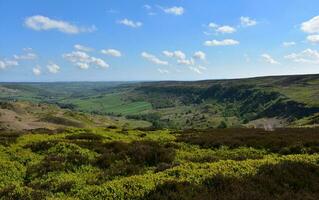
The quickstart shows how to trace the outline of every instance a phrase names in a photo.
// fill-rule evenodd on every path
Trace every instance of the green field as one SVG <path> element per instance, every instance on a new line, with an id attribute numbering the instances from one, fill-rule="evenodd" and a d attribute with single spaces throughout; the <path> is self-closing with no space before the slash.
<path id="1" fill-rule="evenodd" d="M 116 94 L 107 94 L 98 96 L 88 97 L 89 98 L 70 99 L 63 101 L 60 102 L 65 103 L 69 103 L 75 105 L 78 110 L 88 112 L 92 112 L 108 114 L 112 113 L 115 114 L 129 115 L 130 114 L 138 114 L 144 111 L 146 111 L 152 109 L 152 107 L 150 103 L 141 101 L 135 102 L 127 102 L 122 99 L 123 94 L 119 93 L 114 93 Z"/>

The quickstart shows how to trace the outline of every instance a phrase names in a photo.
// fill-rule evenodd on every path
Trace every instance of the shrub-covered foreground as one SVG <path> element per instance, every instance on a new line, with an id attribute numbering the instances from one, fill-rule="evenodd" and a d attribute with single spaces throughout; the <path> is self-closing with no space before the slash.
<path id="1" fill-rule="evenodd" d="M 167 130 L 153 131 L 106 129 L 99 128 L 95 129 L 70 129 L 54 134 L 29 133 L 15 134 L 11 137 L 7 133 L 2 134 L 0 146 L 0 199 L 177 199 L 306 199 L 319 199 L 319 194 L 319 134 L 318 129 L 282 129 L 271 132 L 266 132 L 256 129 L 228 129 L 197 131 L 193 130 L 178 132 L 171 132 Z"/>

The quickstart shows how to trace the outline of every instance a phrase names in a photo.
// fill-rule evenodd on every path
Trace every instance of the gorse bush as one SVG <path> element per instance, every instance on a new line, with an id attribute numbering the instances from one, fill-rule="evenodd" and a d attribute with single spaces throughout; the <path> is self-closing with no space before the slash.
<path id="1" fill-rule="evenodd" d="M 103 139 L 103 137 L 99 135 L 88 132 L 89 133 L 82 133 L 71 135 L 66 136 L 67 139 L 74 140 L 96 140 L 98 141 Z"/>
<path id="2" fill-rule="evenodd" d="M 47 154 L 42 161 L 36 164 L 29 166 L 26 173 L 29 181 L 30 180 L 37 177 L 42 177 L 50 172 L 61 171 L 74 171 L 78 168 L 83 165 L 87 165 L 91 163 L 95 156 L 95 154 L 87 150 L 83 149 L 78 146 L 74 144 L 64 143 L 58 143 L 47 150 Z"/>
<path id="3" fill-rule="evenodd" d="M 223 146 L 226 146 L 230 148 L 247 147 L 251 147 L 259 149 L 265 149 L 271 152 L 278 153 L 286 155 L 291 154 L 310 153 L 314 153 L 319 152 L 319 135 L 318 129 L 296 128 L 290 128 L 288 129 L 277 129 L 273 131 L 266 131 L 262 129 L 227 129 L 223 130 L 217 129 L 211 129 L 198 131 L 194 130 L 188 130 L 180 133 L 177 138 L 177 142 L 184 142 L 192 144 L 198 145 L 204 148 L 219 148 Z"/>
<path id="4" fill-rule="evenodd" d="M 175 149 L 167 145 L 162 145 L 156 142 L 152 141 L 136 141 L 131 143 L 119 142 L 113 142 L 105 144 L 105 148 L 103 153 L 97 158 L 96 163 L 97 166 L 105 170 L 104 175 L 113 176 L 118 176 L 138 174 L 142 172 L 145 167 L 150 167 L 165 163 L 169 166 L 173 162 L 175 155 Z"/>
<path id="5" fill-rule="evenodd" d="M 69 129 L 57 134 L 26 133 L 18 136 L 15 141 L 5 146 L 0 145 L 0 199 L 111 199 L 165 199 L 180 200 L 197 199 L 223 199 L 227 200 L 250 199 L 318 199 L 319 178 L 318 129 L 279 129 L 272 132 L 256 129 L 226 129 L 186 130 L 178 132 L 172 132 L 168 130 L 152 131 L 134 130 L 127 128 L 124 134 L 118 129 L 106 129 L 102 127 L 93 129 Z"/>
<path id="6" fill-rule="evenodd" d="M 319 185 L 318 181 L 319 177 L 319 166 L 317 165 L 299 162 L 285 161 L 277 164 L 267 164 L 260 167 L 255 175 L 249 175 L 242 177 L 234 177 L 218 174 L 206 179 L 201 184 L 196 184 L 188 182 L 180 182 L 175 180 L 166 182 L 157 186 L 157 187 L 146 195 L 143 199 L 154 200 L 168 199 L 171 200 L 183 200 L 200 199 L 204 200 L 208 199 L 217 200 L 257 199 L 262 199 L 266 200 L 271 199 L 306 199 L 311 199 L 316 200 L 319 196 Z M 300 177 L 303 177 L 301 181 Z"/>
<path id="7" fill-rule="evenodd" d="M 1 131 L 0 129 L 0 145 L 8 146 L 9 145 L 16 142 L 17 138 L 22 135 L 21 134 L 20 132 Z"/>

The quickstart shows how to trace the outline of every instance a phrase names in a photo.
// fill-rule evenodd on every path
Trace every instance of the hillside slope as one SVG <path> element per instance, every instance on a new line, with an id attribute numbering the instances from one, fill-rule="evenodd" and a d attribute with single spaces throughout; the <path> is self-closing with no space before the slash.
<path id="1" fill-rule="evenodd" d="M 125 116 L 132 119 L 146 120 L 151 122 L 157 127 L 182 128 L 205 128 L 223 126 L 240 126 L 244 125 L 251 126 L 312 126 L 317 125 L 319 120 L 319 75 L 297 75 L 293 76 L 280 76 L 225 80 L 183 81 L 139 82 L 99 82 L 67 83 L 0 83 L 0 97 L 1 101 L 16 100 L 23 100 L 56 104 L 61 107 L 95 114 Z"/>

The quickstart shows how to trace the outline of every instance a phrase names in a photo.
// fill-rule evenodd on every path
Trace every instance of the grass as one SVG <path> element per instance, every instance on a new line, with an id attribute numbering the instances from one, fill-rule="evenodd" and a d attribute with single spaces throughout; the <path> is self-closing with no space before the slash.
<path id="1" fill-rule="evenodd" d="M 122 100 L 122 97 L 123 98 L 121 93 L 118 93 L 114 94 L 109 94 L 98 96 L 86 98 L 78 99 L 73 99 L 65 101 L 65 103 L 71 103 L 75 105 L 79 110 L 87 112 L 105 113 L 122 114 L 122 115 L 137 114 L 144 111 L 152 109 L 152 107 L 150 103 L 145 102 L 141 101 L 135 102 L 127 102 Z"/>

